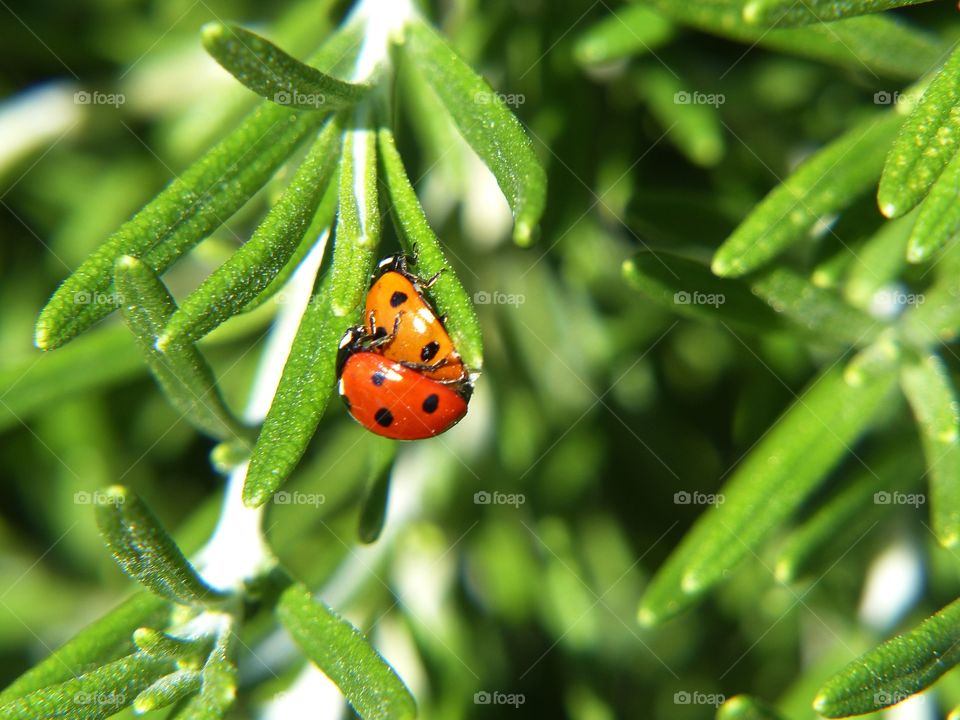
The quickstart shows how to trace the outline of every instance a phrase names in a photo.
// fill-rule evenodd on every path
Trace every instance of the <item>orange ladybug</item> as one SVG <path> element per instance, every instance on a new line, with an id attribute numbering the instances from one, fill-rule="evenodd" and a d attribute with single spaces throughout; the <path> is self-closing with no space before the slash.
<path id="1" fill-rule="evenodd" d="M 367 295 L 363 321 L 372 341 L 371 346 L 390 360 L 402 362 L 406 367 L 417 370 L 427 377 L 445 383 L 461 383 L 469 381 L 469 373 L 439 317 L 423 294 L 439 279 L 440 273 L 423 282 L 407 268 L 414 261 L 403 254 L 385 258 L 378 265 L 376 275 Z"/>

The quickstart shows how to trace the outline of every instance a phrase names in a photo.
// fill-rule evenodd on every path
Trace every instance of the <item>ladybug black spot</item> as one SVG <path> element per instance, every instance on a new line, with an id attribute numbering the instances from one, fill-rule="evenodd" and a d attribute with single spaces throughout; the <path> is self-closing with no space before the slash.
<path id="1" fill-rule="evenodd" d="M 387 336 L 387 329 L 384 327 L 377 327 L 373 335 L 373 339 L 379 339 Z"/>
<path id="2" fill-rule="evenodd" d="M 380 408 L 375 412 L 374 418 L 378 424 L 383 427 L 387 427 L 391 425 L 394 419 L 392 413 L 386 408 Z"/>
<path id="3" fill-rule="evenodd" d="M 422 403 L 422 409 L 428 414 L 434 413 L 437 409 L 439 405 L 439 398 L 437 394 L 429 394 Z"/>
<path id="4" fill-rule="evenodd" d="M 395 308 L 398 307 L 407 301 L 408 297 L 407 294 L 400 291 L 395 291 L 392 295 L 390 299 L 390 305 Z"/>
<path id="5" fill-rule="evenodd" d="M 385 376 L 383 372 L 377 371 L 371 377 L 371 382 L 376 386 L 381 386 L 385 380 Z"/>
<path id="6" fill-rule="evenodd" d="M 425 362 L 432 360 L 436 355 L 440 348 L 439 343 L 435 341 L 431 341 L 421 349 L 421 359 Z"/>

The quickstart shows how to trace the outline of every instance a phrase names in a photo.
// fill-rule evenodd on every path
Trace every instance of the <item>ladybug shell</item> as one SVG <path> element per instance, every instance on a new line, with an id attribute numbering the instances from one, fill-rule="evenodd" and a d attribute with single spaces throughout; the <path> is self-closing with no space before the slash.
<path id="1" fill-rule="evenodd" d="M 387 359 L 377 352 L 359 351 L 349 355 L 343 365 L 339 383 L 339 392 L 353 417 L 370 431 L 385 437 L 398 440 L 416 440 L 432 437 L 446 431 L 464 417 L 467 411 L 467 401 L 452 387 L 431 379 L 419 372 Z"/>
<path id="2" fill-rule="evenodd" d="M 399 270 L 387 270 L 375 281 L 368 292 L 364 316 L 372 338 L 377 339 L 395 333 L 395 337 L 377 348 L 388 359 L 412 365 L 426 377 L 448 383 L 457 383 L 467 381 L 469 374 L 442 323 L 424 297 L 415 279 Z"/>

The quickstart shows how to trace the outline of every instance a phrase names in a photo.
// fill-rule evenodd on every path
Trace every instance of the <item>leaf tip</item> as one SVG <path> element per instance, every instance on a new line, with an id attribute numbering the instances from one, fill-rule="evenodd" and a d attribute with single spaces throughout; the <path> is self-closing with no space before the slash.
<path id="1" fill-rule="evenodd" d="M 881 212 L 886 218 L 891 219 L 895 218 L 899 213 L 895 204 L 891 201 L 887 201 L 885 202 L 881 201 L 879 207 Z"/>
<path id="2" fill-rule="evenodd" d="M 742 18 L 746 23 L 755 24 L 761 20 L 763 8 L 762 3 L 755 0 L 745 5 L 742 10 Z"/>
<path id="3" fill-rule="evenodd" d="M 790 582 L 794 579 L 795 571 L 794 564 L 782 557 L 775 565 L 774 570 L 775 579 L 779 582 L 785 584 Z"/>
<path id="4" fill-rule="evenodd" d="M 911 238 L 911 239 L 906 252 L 906 258 L 909 263 L 914 264 L 918 264 L 924 262 L 927 258 L 928 254 L 926 248 L 920 243 Z"/>
<path id="5" fill-rule="evenodd" d="M 658 624 L 659 619 L 655 612 L 654 612 L 648 607 L 641 605 L 637 614 L 637 621 L 640 626 L 646 628 L 652 627 Z"/>
<path id="6" fill-rule="evenodd" d="M 513 234 L 513 239 L 516 245 L 526 248 L 531 246 L 536 243 L 539 235 L 539 227 L 524 220 L 521 220 L 516 223 Z"/>
<path id="7" fill-rule="evenodd" d="M 829 699 L 826 693 L 821 690 L 814 699 L 812 705 L 815 712 L 822 715 L 826 715 L 828 711 L 827 709 L 829 705 Z"/>
<path id="8" fill-rule="evenodd" d="M 723 255 L 718 253 L 714 258 L 711 264 L 711 271 L 716 275 L 720 277 L 736 276 L 740 274 L 741 266 L 739 262 L 729 260 Z"/>
<path id="9" fill-rule="evenodd" d="M 200 30 L 201 40 L 204 46 L 208 48 L 221 40 L 227 30 L 226 26 L 219 22 L 215 21 L 211 21 L 203 25 Z"/>
<path id="10" fill-rule="evenodd" d="M 45 351 L 52 350 L 54 345 L 51 338 L 51 333 L 48 321 L 42 313 L 36 322 L 33 341 L 36 348 Z"/>

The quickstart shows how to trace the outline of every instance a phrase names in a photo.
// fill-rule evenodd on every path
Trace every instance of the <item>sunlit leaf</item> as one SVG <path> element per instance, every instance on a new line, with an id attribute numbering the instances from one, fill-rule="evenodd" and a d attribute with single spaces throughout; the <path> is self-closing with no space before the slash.
<path id="1" fill-rule="evenodd" d="M 158 595 L 182 604 L 201 605 L 217 601 L 222 595 L 207 585 L 198 575 L 157 519 L 136 494 L 119 485 L 105 490 L 103 499 L 96 507 L 97 523 L 112 554 L 123 571 Z"/>
<path id="2" fill-rule="evenodd" d="M 521 245 L 531 245 L 544 208 L 546 199 L 546 176 L 525 130 L 500 97 L 483 78 L 476 74 L 436 32 L 423 21 L 414 21 L 407 26 L 408 36 L 400 48 L 412 65 L 422 72 L 450 114 L 462 135 L 493 173 L 514 214 L 514 240 Z"/>
<path id="3" fill-rule="evenodd" d="M 143 713 L 166 707 L 200 690 L 202 676 L 199 671 L 191 669 L 181 669 L 160 678 L 147 688 L 138 694 L 134 701 L 133 706 L 137 713 Z"/>
<path id="4" fill-rule="evenodd" d="M 281 621 L 307 656 L 337 685 L 359 716 L 365 720 L 400 720 L 416 717 L 416 704 L 409 691 L 391 668 L 355 627 L 311 596 L 305 588 L 295 584 L 285 591 L 276 610 Z"/>
<path id="5" fill-rule="evenodd" d="M 767 195 L 753 210 L 716 252 L 712 267 L 717 274 L 725 276 L 741 275 L 761 266 L 791 245 L 807 238 L 815 225 L 846 206 L 869 189 L 876 181 L 882 167 L 883 155 L 903 119 L 895 112 L 888 112 L 860 123 L 810 157 L 793 173 Z"/>
<path id="6" fill-rule="evenodd" d="M 242 83 L 262 97 L 280 105 L 310 110 L 336 110 L 352 106 L 369 91 L 367 86 L 345 82 L 297 60 L 263 37 L 235 25 L 223 25 L 217 21 L 204 26 L 201 32 L 204 46 L 211 56 Z"/>
<path id="7" fill-rule="evenodd" d="M 950 240 L 960 228 L 960 153 L 957 153 L 939 176 L 920 206 L 915 225 L 910 235 L 906 252 L 909 262 L 918 263 L 927 260 Z"/>
<path id="8" fill-rule="evenodd" d="M 833 21 L 848 17 L 880 12 L 884 10 L 911 5 L 921 4 L 931 0 L 805 0 L 801 3 L 797 3 L 792 0 L 750 0 L 744 5 L 743 16 L 746 21 L 754 24 L 784 27 L 813 24 Z"/>
<path id="9" fill-rule="evenodd" d="M 823 716 L 834 718 L 873 712 L 899 702 L 929 686 L 960 661 L 960 601 L 955 601 L 913 629 L 886 642 L 852 662 L 823 686 L 814 702 L 814 709 Z"/>
<path id="10" fill-rule="evenodd" d="M 673 26 L 664 16 L 642 5 L 630 5 L 616 8 L 611 14 L 593 25 L 579 36 L 574 47 L 574 53 L 578 61 L 584 64 L 604 63 L 653 50 L 667 42 L 673 36 Z"/>
<path id="11" fill-rule="evenodd" d="M 881 210 L 887 217 L 896 217 L 909 211 L 925 196 L 956 153 L 960 124 L 960 50 L 955 50 L 929 85 L 903 125 L 886 158 L 877 196 Z"/>

